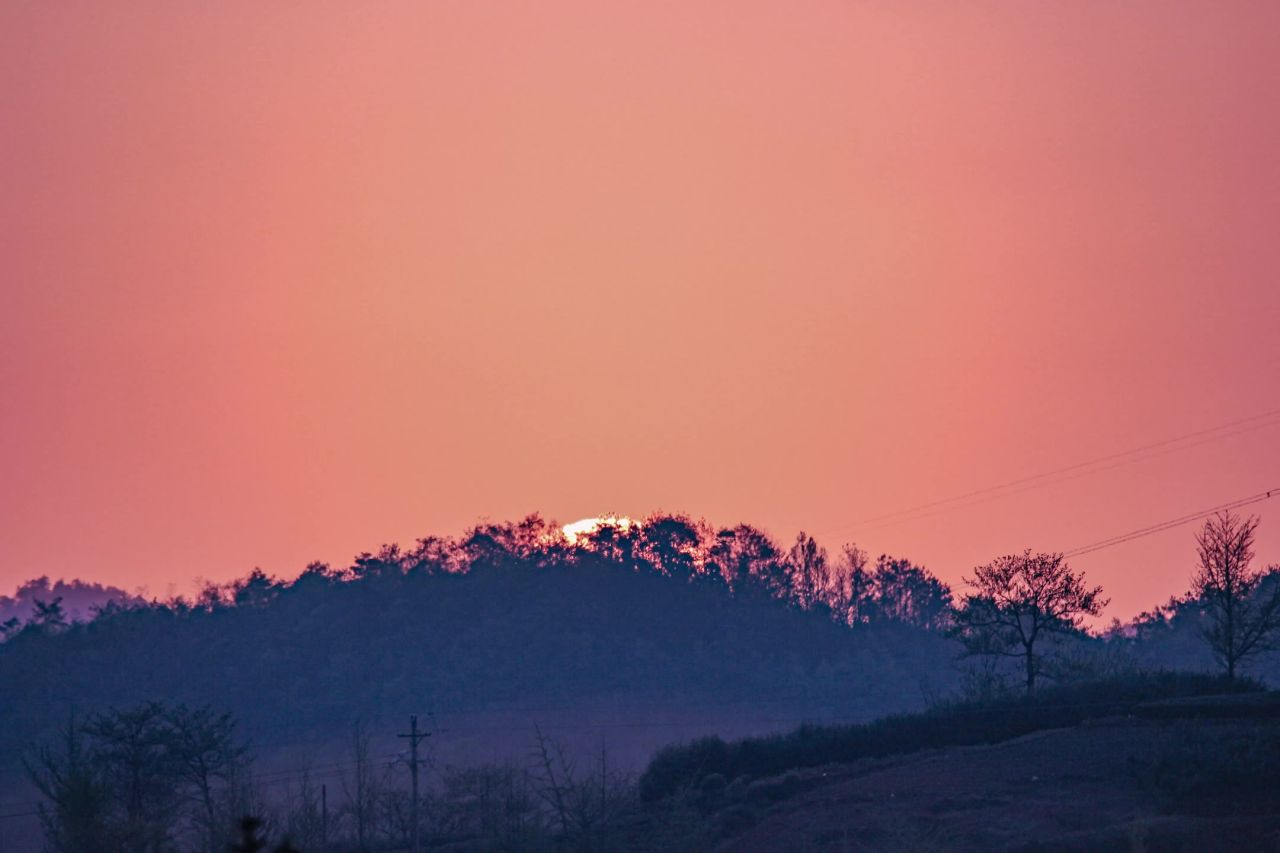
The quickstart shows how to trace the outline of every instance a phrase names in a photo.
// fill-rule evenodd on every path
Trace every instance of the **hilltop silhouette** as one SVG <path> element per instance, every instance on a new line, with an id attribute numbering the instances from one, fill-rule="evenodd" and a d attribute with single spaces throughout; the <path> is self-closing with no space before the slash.
<path id="1" fill-rule="evenodd" d="M 950 597 L 946 587 L 907 561 L 887 558 L 862 578 L 855 608 L 832 592 L 844 576 L 808 538 L 795 559 L 746 525 L 714 532 L 678 516 L 662 516 L 631 532 L 605 526 L 572 547 L 541 519 L 478 528 L 457 542 L 426 538 L 411 550 L 391 546 L 360 556 L 345 570 L 314 563 L 292 581 L 275 580 L 258 571 L 224 586 L 209 586 L 193 600 L 110 603 L 89 623 L 29 624 L 0 647 L 0 682 L 24 686 L 0 711 L 0 747 L 15 748 L 44 735 L 70 712 L 162 698 L 231 710 L 249 732 L 268 742 L 283 723 L 296 735 L 345 737 L 354 721 L 409 708 L 428 708 L 464 721 L 471 712 L 538 709 L 524 718 L 545 720 L 589 704 L 674 710 L 737 706 L 759 717 L 860 719 L 913 708 L 956 687 L 955 647 L 936 624 Z"/>

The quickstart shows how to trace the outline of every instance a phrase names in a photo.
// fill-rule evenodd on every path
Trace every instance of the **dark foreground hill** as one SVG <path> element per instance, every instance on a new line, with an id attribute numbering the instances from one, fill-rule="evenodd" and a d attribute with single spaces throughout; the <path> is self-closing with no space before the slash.
<path id="1" fill-rule="evenodd" d="M 738 851 L 809 850 L 1097 851 L 1162 850 L 1195 851 L 1275 850 L 1280 843 L 1280 806 L 1271 762 L 1277 757 L 1277 723 L 1231 719 L 1190 723 L 1114 717 L 1075 727 L 1038 732 L 1001 744 L 948 748 L 809 771 L 795 777 L 796 794 L 766 809 L 758 820 L 731 834 L 718 849 Z"/>
<path id="2" fill-rule="evenodd" d="M 693 577 L 682 578 L 591 555 L 533 565 L 523 561 L 481 561 L 466 572 L 372 569 L 346 577 L 316 569 L 287 585 L 253 575 L 225 598 L 196 604 L 137 606 L 112 610 L 88 624 L 24 632 L 0 646 L 0 749 L 13 758 L 74 714 L 155 699 L 230 710 L 260 748 L 289 740 L 347 738 L 356 719 L 395 719 L 430 709 L 464 733 L 469 720 L 481 718 L 553 726 L 558 717 L 581 719 L 585 709 L 606 708 L 622 723 L 639 715 L 696 713 L 717 731 L 744 730 L 732 717 L 748 708 L 755 719 L 773 719 L 772 729 L 803 719 L 863 719 L 916 708 L 955 687 L 954 648 L 940 634 L 889 621 L 847 628 L 820 611 L 803 611 L 775 598 Z"/>
<path id="3" fill-rule="evenodd" d="M 1280 832 L 1280 694 L 1260 692 L 1255 684 L 1168 673 L 1084 684 L 1032 698 L 959 704 L 861 726 L 802 729 L 787 735 L 728 742 L 707 741 L 665 749 L 641 779 L 640 794 L 657 806 L 679 803 L 701 818 L 690 822 L 691 849 L 756 850 L 1020 850 L 1027 851 L 1276 849 Z"/>

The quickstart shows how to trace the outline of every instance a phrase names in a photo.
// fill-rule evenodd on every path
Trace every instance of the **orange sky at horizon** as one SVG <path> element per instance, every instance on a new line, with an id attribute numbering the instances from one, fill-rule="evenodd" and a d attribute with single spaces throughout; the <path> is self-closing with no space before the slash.
<path id="1" fill-rule="evenodd" d="M 852 526 L 861 520 L 1280 409 L 1279 101 L 1279 5 L 1264 3 L 426 3 L 11 3 L 0 11 L 0 594 L 42 573 L 183 593 L 197 576 L 225 581 L 256 566 L 289 577 L 314 558 L 341 564 L 360 550 L 538 512 L 564 522 L 605 512 L 683 511 L 716 523 L 757 522 L 784 543 L 806 528 L 834 552 L 843 541 L 915 559 L 954 585 L 974 565 L 1011 550 L 1064 550 L 1280 485 L 1280 422 L 908 523 Z M 1191 525 L 1072 560 L 1113 598 L 1106 615 L 1125 618 L 1186 590 L 1195 550 Z M 1259 504 L 1259 562 L 1280 562 L 1280 499 Z"/>

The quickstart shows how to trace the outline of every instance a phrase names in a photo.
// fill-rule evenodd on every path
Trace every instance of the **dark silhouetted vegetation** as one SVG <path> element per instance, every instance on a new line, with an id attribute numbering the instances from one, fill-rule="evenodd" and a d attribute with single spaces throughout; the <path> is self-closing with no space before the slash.
<path id="1" fill-rule="evenodd" d="M 51 582 L 47 575 L 27 581 L 20 585 L 12 596 L 0 595 L 0 626 L 19 624 L 31 619 L 42 607 L 57 603 L 68 621 L 80 620 L 90 618 L 107 605 L 140 602 L 141 598 L 116 587 L 76 580 Z"/>
<path id="2" fill-rule="evenodd" d="M 665 707 L 744 706 L 771 715 L 811 716 L 815 707 L 855 719 L 918 707 L 927 693 L 945 693 L 955 685 L 951 641 L 912 622 L 921 610 L 898 603 L 915 595 L 912 584 L 941 588 L 923 572 L 907 573 L 909 584 L 882 584 L 870 604 L 894 615 L 853 624 L 821 600 L 804 607 L 793 589 L 794 565 L 761 533 L 744 525 L 714 532 L 680 517 L 663 516 L 632 530 L 603 527 L 575 548 L 541 519 L 479 527 L 457 542 L 426 538 L 410 550 L 392 546 L 361 555 L 345 570 L 314 563 L 290 582 L 257 571 L 227 586 L 207 586 L 197 598 L 107 606 L 93 621 L 22 631 L 0 646 L 0 682 L 24 687 L 0 708 L 0 748 L 21 749 L 68 712 L 122 707 L 156 698 L 233 710 L 249 735 L 264 737 L 286 722 L 293 732 L 344 739 L 353 721 L 400 709 L 429 708 L 453 715 L 501 707 L 557 707 L 598 699 Z"/>
<path id="3" fill-rule="evenodd" d="M 1037 650 L 1050 635 L 1079 632 L 1083 616 L 1097 616 L 1106 603 L 1100 587 L 1087 587 L 1083 575 L 1072 572 L 1060 554 L 1034 554 L 1028 550 L 1020 554 L 1007 555 L 975 569 L 973 578 L 968 581 L 974 591 L 966 595 L 955 612 L 953 634 L 961 640 L 970 654 L 992 658 L 1009 657 L 1021 659 L 1025 675 L 1025 690 L 1030 693 L 1042 671 L 1043 661 Z"/>
<path id="4" fill-rule="evenodd" d="M 1079 724 L 1086 719 L 1129 713 L 1142 703 L 1175 697 L 1219 694 L 1223 692 L 1261 690 L 1261 685 L 1244 681 L 1230 682 L 1214 676 L 1162 673 L 1042 689 L 1034 693 L 995 701 L 947 703 L 920 714 L 892 716 L 864 724 L 832 726 L 805 725 L 790 733 L 725 742 L 716 736 L 661 749 L 639 780 L 641 796 L 646 800 L 656 800 L 696 786 L 707 776 L 716 773 L 727 779 L 769 777 L 793 768 L 812 767 L 947 746 L 994 743 L 1041 730 Z"/>
<path id="5" fill-rule="evenodd" d="M 1155 720 L 1203 717 L 1272 720 L 1274 703 L 1192 699 L 1260 689 L 1238 667 L 1263 676 L 1280 597 L 1280 570 L 1250 572 L 1253 523 L 1218 519 L 1199 538 L 1202 571 L 1191 594 L 1096 636 L 1081 625 L 1106 602 L 1056 555 L 1024 552 L 979 567 L 958 607 L 948 586 L 912 561 L 847 545 L 834 558 L 805 532 L 786 550 L 749 524 L 717 529 L 683 515 L 662 514 L 637 522 L 607 521 L 572 537 L 535 515 L 516 523 L 479 525 L 460 539 L 422 538 L 411 548 L 387 545 L 339 569 L 315 562 L 290 582 L 256 570 L 238 580 L 165 602 L 112 597 L 85 619 L 66 609 L 58 595 L 30 600 L 27 616 L 0 625 L 0 683 L 23 685 L 0 705 L 0 751 L 27 754 L 27 772 L 44 800 L 39 812 L 50 850 L 284 849 L 401 850 L 416 830 L 428 845 L 467 849 L 701 849 L 729 836 L 808 783 L 799 769 L 949 746 L 987 744 L 1119 713 Z M 785 734 L 729 740 L 711 736 L 659 751 L 638 780 L 613 762 L 606 742 L 593 757 L 544 735 L 525 711 L 532 751 L 520 758 L 437 768 L 415 804 L 385 756 L 376 755 L 367 720 L 429 707 L 460 719 L 506 708 L 551 715 L 594 705 L 619 708 L 744 709 L 790 720 L 827 718 Z M 1197 742 L 1175 748 L 1140 770 L 1145 785 L 1174 804 L 1218 783 L 1225 792 L 1248 774 L 1230 761 L 1238 745 Z M 320 789 L 305 767 L 288 769 L 289 791 L 268 798 L 254 783 L 247 737 L 271 743 L 282 730 L 309 743 L 344 744 L 339 784 Z M 1213 670 L 1216 656 L 1227 676 L 1160 672 L 1165 669 Z M 1178 770 L 1203 752 L 1204 773 Z M 27 591 L 77 588 L 42 582 Z"/>
<path id="6" fill-rule="evenodd" d="M 56 746 L 43 746 L 27 764 L 28 773 L 45 800 L 39 812 L 50 848 L 68 853 L 105 851 L 225 850 L 235 818 L 255 808 L 247 789 L 247 746 L 237 739 L 230 716 L 202 708 L 194 709 L 151 702 L 124 710 L 98 712 L 82 722 L 69 720 Z"/>
<path id="7" fill-rule="evenodd" d="M 1198 568 L 1193 578 L 1191 595 L 1202 604 L 1207 619 L 1204 634 L 1212 652 L 1230 678 L 1234 678 L 1241 662 L 1271 648 L 1280 625 L 1280 585 L 1272 584 L 1263 590 L 1264 574 L 1249 567 L 1254 555 L 1253 546 L 1259 519 L 1255 517 L 1240 518 L 1227 510 L 1207 519 L 1196 537 Z"/>
<path id="8" fill-rule="evenodd" d="M 1275 814 L 1280 811 L 1280 731 L 1273 726 L 1212 726 L 1183 722 L 1170 731 L 1161 749 L 1147 761 L 1137 762 L 1134 768 L 1135 775 L 1157 798 L 1166 811 L 1205 815 L 1224 815 Z"/>

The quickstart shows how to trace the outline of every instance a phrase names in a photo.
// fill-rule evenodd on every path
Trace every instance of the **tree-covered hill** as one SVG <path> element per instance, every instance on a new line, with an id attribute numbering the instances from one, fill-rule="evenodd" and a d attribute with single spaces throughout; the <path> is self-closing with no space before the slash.
<path id="1" fill-rule="evenodd" d="M 680 517 L 666 517 L 631 531 L 603 527 L 584 543 L 567 544 L 539 521 L 477 529 L 460 543 L 428 539 L 406 552 L 392 546 L 360 557 L 345 571 L 314 564 L 292 582 L 275 581 L 258 572 L 223 588 L 210 588 L 196 600 L 110 607 L 89 623 L 64 624 L 56 615 L 18 631 L 0 646 L 0 681 L 8 695 L 0 705 L 0 749 L 14 755 L 66 720 L 66 716 L 155 698 L 231 710 L 251 736 L 285 725 L 321 737 L 346 735 L 353 720 L 426 707 L 456 715 L 516 708 L 571 708 L 595 703 L 680 709 L 747 706 L 799 719 L 831 715 L 860 719 L 916 707 L 955 686 L 954 646 L 929 626 L 926 605 L 946 589 L 904 561 L 886 561 L 882 589 L 864 594 L 851 618 L 847 599 L 834 594 L 839 574 L 820 553 L 783 553 L 750 527 L 708 532 Z M 868 616 L 878 600 L 884 614 Z"/>

